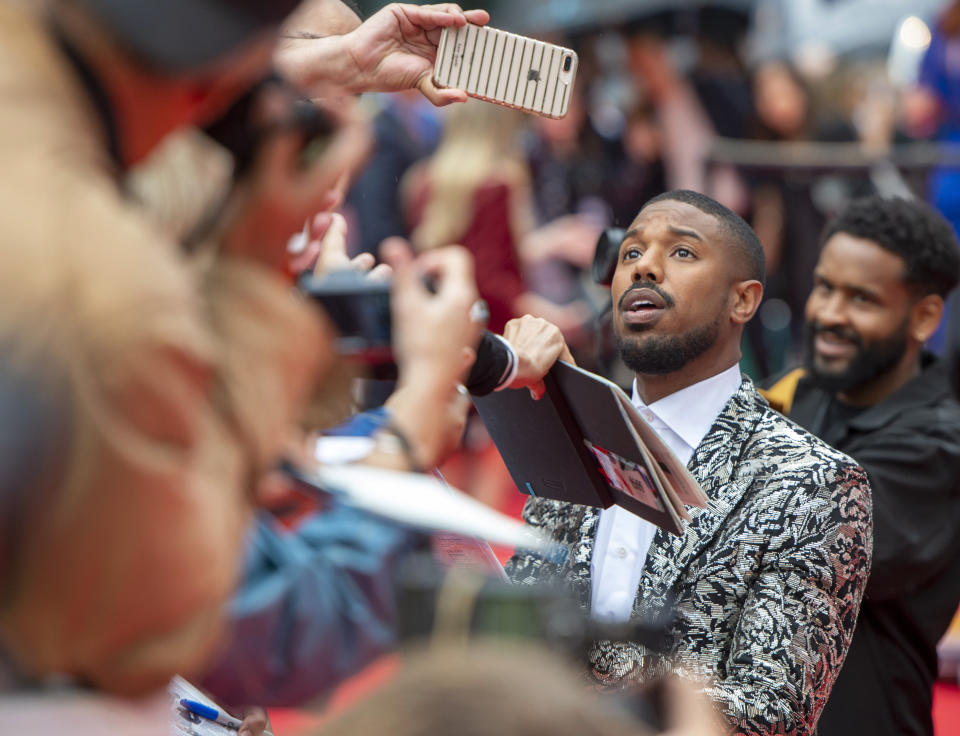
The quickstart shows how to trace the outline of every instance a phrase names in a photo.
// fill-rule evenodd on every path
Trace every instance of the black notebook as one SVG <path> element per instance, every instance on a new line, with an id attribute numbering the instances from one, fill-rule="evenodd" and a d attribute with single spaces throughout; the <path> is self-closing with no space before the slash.
<path id="1" fill-rule="evenodd" d="M 517 487 L 526 494 L 603 508 L 616 504 L 673 533 L 680 534 L 683 520 L 690 518 L 685 506 L 706 506 L 707 498 L 693 477 L 645 421 L 623 391 L 612 382 L 561 361 L 545 376 L 546 393 L 541 400 L 533 400 L 527 389 L 505 390 L 473 400 Z"/>

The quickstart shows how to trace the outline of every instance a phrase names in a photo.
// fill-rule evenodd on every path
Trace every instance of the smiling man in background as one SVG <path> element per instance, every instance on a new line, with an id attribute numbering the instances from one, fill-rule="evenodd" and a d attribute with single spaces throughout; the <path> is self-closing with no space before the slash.
<path id="1" fill-rule="evenodd" d="M 950 224 L 922 202 L 874 197 L 854 201 L 827 226 L 806 309 L 807 364 L 780 379 L 767 394 L 794 421 L 855 459 L 866 470 L 873 490 L 874 524 L 873 568 L 849 654 L 819 725 L 820 736 L 833 736 L 858 731 L 880 735 L 932 735 L 932 685 L 937 673 L 937 646 L 960 602 L 960 406 L 951 394 L 946 365 L 922 348 L 941 320 L 946 295 L 956 286 L 960 272 L 960 257 Z"/>

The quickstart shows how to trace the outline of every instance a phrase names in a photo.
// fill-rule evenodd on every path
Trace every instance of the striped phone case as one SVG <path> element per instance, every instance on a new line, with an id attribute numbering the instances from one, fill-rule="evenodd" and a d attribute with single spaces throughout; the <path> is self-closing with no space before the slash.
<path id="1" fill-rule="evenodd" d="M 468 24 L 459 29 L 447 28 L 442 33 L 434 68 L 433 80 L 437 86 L 457 88 L 476 98 L 553 118 L 563 117 L 567 112 L 578 60 L 576 53 L 569 49 L 497 29 Z"/>

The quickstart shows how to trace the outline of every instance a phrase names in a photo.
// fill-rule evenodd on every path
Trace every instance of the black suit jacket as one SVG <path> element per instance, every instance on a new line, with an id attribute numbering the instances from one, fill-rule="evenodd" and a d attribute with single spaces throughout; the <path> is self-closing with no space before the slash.
<path id="1" fill-rule="evenodd" d="M 866 470 L 873 490 L 874 522 L 874 550 L 872 571 L 849 653 L 818 724 L 820 736 L 846 736 L 858 732 L 875 736 L 932 736 L 932 685 L 937 673 L 936 646 L 960 603 L 960 406 L 951 394 L 944 364 L 926 355 L 922 373 L 885 400 L 843 421 L 827 421 L 832 398 L 803 378 L 798 384 L 789 417 L 854 459 Z"/>

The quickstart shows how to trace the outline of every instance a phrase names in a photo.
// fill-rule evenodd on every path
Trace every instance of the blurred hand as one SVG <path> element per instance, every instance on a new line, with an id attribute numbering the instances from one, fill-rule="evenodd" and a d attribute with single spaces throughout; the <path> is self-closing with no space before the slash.
<path id="1" fill-rule="evenodd" d="M 347 221 L 341 214 L 325 212 L 314 216 L 306 229 L 305 237 L 308 241 L 302 251 L 291 258 L 291 270 L 296 273 L 312 269 L 315 276 L 321 276 L 336 270 L 353 270 L 366 274 L 367 278 L 380 281 L 388 279 L 392 274 L 392 269 L 386 264 L 377 264 L 372 253 L 361 253 L 351 259 L 347 253 Z"/>
<path id="2" fill-rule="evenodd" d="M 413 376 L 428 375 L 445 385 L 454 385 L 463 374 L 464 349 L 474 350 L 483 326 L 471 320 L 470 310 L 478 298 L 471 254 L 460 246 L 449 246 L 428 251 L 412 261 L 408 253 L 400 256 L 394 246 L 384 252 L 384 258 L 396 269 L 392 301 L 392 311 L 394 322 L 394 350 L 401 373 L 402 382 L 404 369 Z M 429 280 L 435 293 L 426 287 Z"/>
<path id="3" fill-rule="evenodd" d="M 384 258 L 392 264 L 396 273 L 392 297 L 394 352 L 399 369 L 398 389 L 388 402 L 394 421 L 410 440 L 419 464 L 423 467 L 432 467 L 459 441 L 462 430 L 460 411 L 465 412 L 465 400 L 458 397 L 456 386 L 472 365 L 482 326 L 472 320 L 470 310 L 478 296 L 474 279 L 472 258 L 465 249 L 455 246 L 432 250 L 413 261 L 409 251 L 395 243 L 383 245 Z M 437 291 L 432 294 L 425 284 L 426 277 Z"/>
<path id="4" fill-rule="evenodd" d="M 660 733 L 664 736 L 723 736 L 730 731 L 713 704 L 703 693 L 698 691 L 690 682 L 673 677 L 664 685 L 668 688 L 667 707 L 668 728 Z"/>
<path id="5" fill-rule="evenodd" d="M 542 379 L 558 359 L 576 365 L 559 328 L 543 319 L 526 315 L 520 318 L 511 320 L 506 324 L 503 335 L 516 352 L 518 360 L 518 373 L 509 388 L 529 388 L 532 398 L 539 400 L 545 392 L 545 387 Z"/>
<path id="6" fill-rule="evenodd" d="M 260 707 L 248 707 L 243 710 L 243 716 L 242 723 L 238 731 L 238 736 L 263 736 L 264 733 L 271 730 L 269 718 L 266 710 Z"/>
<path id="7" fill-rule="evenodd" d="M 432 73 L 442 29 L 448 27 L 463 27 L 467 22 L 483 26 L 489 21 L 489 14 L 483 10 L 463 11 L 458 4 L 450 3 L 423 6 L 393 3 L 383 8 L 345 37 L 349 54 L 356 68 L 350 87 L 357 91 L 398 91 L 417 88 L 434 104 L 439 106 L 467 100 L 466 94 L 460 90 L 436 88 L 432 81 Z"/>
<path id="8" fill-rule="evenodd" d="M 907 90 L 903 93 L 900 101 L 902 122 L 907 133 L 914 138 L 928 138 L 934 135 L 943 115 L 943 107 L 940 100 L 934 92 L 924 87 L 917 86 Z"/>
<path id="9" fill-rule="evenodd" d="M 290 103 L 287 91 L 269 90 L 264 96 L 261 107 L 262 125 L 276 127 L 277 131 L 264 143 L 252 171 L 238 187 L 227 215 L 221 238 L 221 250 L 229 255 L 250 258 L 275 271 L 285 272 L 289 265 L 287 246 L 291 234 L 301 230 L 305 221 L 316 213 L 331 210 L 340 204 L 348 179 L 365 161 L 371 146 L 369 126 L 355 113 L 353 106 L 325 107 L 325 111 L 337 126 L 321 156 L 306 168 L 302 164 L 302 136 L 298 131 L 283 130 Z"/>
<path id="10" fill-rule="evenodd" d="M 466 427 L 468 413 L 472 404 L 468 394 L 455 387 L 447 392 L 447 396 L 435 399 L 431 406 L 428 419 L 421 419 L 432 423 L 432 437 L 426 441 L 420 440 L 415 452 L 417 461 L 424 469 L 440 465 L 458 448 Z M 410 418 L 419 416 L 423 413 L 425 406 L 423 402 L 423 387 L 408 383 L 396 389 L 385 404 L 394 420 L 409 437 Z"/>
<path id="11" fill-rule="evenodd" d="M 532 231 L 525 236 L 520 246 L 521 255 L 526 263 L 535 264 L 555 257 L 583 269 L 589 269 L 592 263 L 597 241 L 603 229 L 602 225 L 583 215 L 567 215 L 556 219 Z"/>

